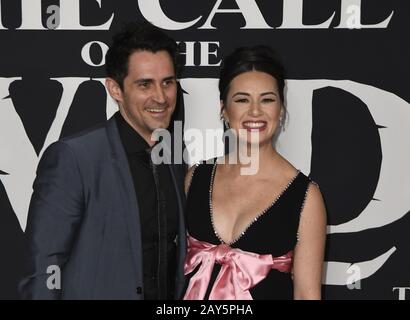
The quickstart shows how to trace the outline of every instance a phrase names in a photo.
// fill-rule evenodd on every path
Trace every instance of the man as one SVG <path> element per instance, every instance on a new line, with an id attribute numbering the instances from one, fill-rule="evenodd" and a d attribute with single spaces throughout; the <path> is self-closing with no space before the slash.
<path id="1" fill-rule="evenodd" d="M 183 288 L 183 264 L 186 250 L 185 229 L 183 216 L 184 194 L 183 189 L 184 165 L 154 164 L 149 154 L 156 141 L 150 140 L 154 129 L 167 128 L 176 105 L 177 93 L 177 47 L 175 42 L 155 26 L 145 22 L 128 24 L 121 33 L 116 35 L 106 57 L 106 87 L 111 97 L 117 101 L 120 110 L 104 126 L 57 142 L 48 148 L 39 164 L 28 218 L 27 233 L 30 248 L 29 271 L 19 286 L 24 299 L 162 299 L 180 298 Z M 57 270 L 61 270 L 61 285 L 58 276 Z"/>

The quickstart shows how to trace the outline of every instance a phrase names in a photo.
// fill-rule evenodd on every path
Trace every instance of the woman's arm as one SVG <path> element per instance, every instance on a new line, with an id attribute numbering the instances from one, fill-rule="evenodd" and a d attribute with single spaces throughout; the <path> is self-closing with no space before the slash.
<path id="1" fill-rule="evenodd" d="M 321 281 L 326 235 L 326 211 L 323 199 L 320 190 L 316 184 L 310 183 L 304 206 L 301 213 L 299 228 L 299 239 L 294 251 L 293 279 L 294 285 L 294 299 L 321 299 Z"/>

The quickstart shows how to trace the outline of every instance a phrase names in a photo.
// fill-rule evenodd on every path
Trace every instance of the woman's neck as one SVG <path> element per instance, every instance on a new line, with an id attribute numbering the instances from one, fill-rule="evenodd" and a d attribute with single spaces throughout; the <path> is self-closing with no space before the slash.
<path id="1" fill-rule="evenodd" d="M 240 149 L 233 153 L 226 155 L 224 159 L 229 168 L 227 167 L 225 168 L 233 171 L 233 173 L 238 173 L 242 175 L 263 174 L 264 168 L 268 169 L 272 163 L 279 160 L 281 156 L 279 154 L 273 147 L 271 144 L 261 145 L 262 146 L 251 147 L 247 148 L 247 152 L 242 152 L 242 155 Z"/>

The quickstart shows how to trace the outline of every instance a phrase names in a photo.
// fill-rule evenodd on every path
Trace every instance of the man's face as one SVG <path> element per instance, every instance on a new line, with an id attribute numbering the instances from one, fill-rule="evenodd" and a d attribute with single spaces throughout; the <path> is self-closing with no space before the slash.
<path id="1" fill-rule="evenodd" d="M 167 51 L 159 51 L 155 53 L 147 51 L 137 51 L 130 55 L 128 65 L 128 74 L 124 80 L 123 85 L 123 91 L 113 79 L 107 79 L 106 85 L 111 95 L 119 104 L 120 111 L 125 120 L 151 145 L 154 144 L 150 139 L 153 130 L 161 128 L 168 128 L 172 114 L 175 110 L 177 91 L 176 75 L 171 57 Z"/>

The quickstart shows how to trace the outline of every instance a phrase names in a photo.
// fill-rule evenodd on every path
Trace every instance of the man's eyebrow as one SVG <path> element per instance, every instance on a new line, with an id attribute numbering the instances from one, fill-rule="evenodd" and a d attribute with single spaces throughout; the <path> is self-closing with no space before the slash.
<path id="1" fill-rule="evenodd" d="M 134 83 L 150 83 L 154 82 L 154 79 L 150 78 L 141 78 L 136 80 L 135 79 Z M 163 79 L 162 80 L 162 81 L 175 80 L 176 80 L 176 78 L 173 74 L 172 76 L 168 76 Z"/>
<path id="2" fill-rule="evenodd" d="M 140 78 L 142 79 L 138 79 L 133 82 L 135 83 L 148 83 L 153 82 L 153 79 L 147 78 Z"/>
<path id="3" fill-rule="evenodd" d="M 165 81 L 172 80 L 176 80 L 176 76 L 173 75 L 171 76 L 166 77 L 162 80 Z"/>

